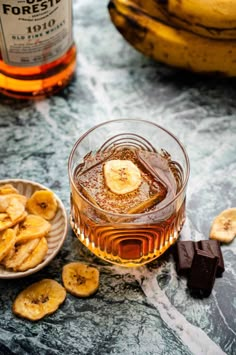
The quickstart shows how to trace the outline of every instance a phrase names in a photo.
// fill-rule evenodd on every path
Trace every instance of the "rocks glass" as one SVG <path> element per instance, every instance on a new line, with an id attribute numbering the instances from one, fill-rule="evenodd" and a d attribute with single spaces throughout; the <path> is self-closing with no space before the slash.
<path id="1" fill-rule="evenodd" d="M 70 220 L 73 230 L 80 241 L 93 253 L 106 261 L 124 266 L 138 266 L 151 261 L 158 257 L 176 241 L 185 220 L 185 210 L 186 190 L 189 174 L 189 162 L 187 154 L 183 146 L 176 137 L 165 129 L 152 122 L 138 119 L 119 119 L 105 122 L 93 127 L 79 138 L 75 144 L 70 155 L 68 163 L 71 194 L 71 209 Z"/>

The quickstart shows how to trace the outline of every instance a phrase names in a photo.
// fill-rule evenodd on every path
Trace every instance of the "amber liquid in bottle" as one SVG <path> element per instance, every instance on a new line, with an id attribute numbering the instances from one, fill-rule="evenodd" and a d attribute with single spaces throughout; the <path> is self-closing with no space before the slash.
<path id="1" fill-rule="evenodd" d="M 72 25 L 72 0 L 51 0 L 47 2 L 43 1 L 29 0 L 22 1 L 18 0 L 10 1 L 6 1 L 0 0 L 0 93 L 17 98 L 30 99 L 35 98 L 39 98 L 50 95 L 65 87 L 71 79 L 75 71 L 76 63 L 76 48 L 73 42 Z"/>
<path id="2" fill-rule="evenodd" d="M 5 64 L 0 54 L 0 93 L 17 98 L 28 99 L 44 97 L 55 93 L 60 90 L 68 84 L 74 74 L 76 63 L 76 48 L 74 44 L 62 57 L 48 64 L 28 68 L 16 67 Z"/>

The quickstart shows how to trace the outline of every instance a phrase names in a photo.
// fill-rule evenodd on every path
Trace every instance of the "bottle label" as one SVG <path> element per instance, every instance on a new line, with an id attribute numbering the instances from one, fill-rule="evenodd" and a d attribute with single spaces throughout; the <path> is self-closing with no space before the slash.
<path id="1" fill-rule="evenodd" d="M 73 42 L 72 29 L 72 0 L 0 0 L 0 55 L 5 63 L 14 66 L 24 67 L 39 66 L 53 61 L 61 57 L 69 49 Z"/>

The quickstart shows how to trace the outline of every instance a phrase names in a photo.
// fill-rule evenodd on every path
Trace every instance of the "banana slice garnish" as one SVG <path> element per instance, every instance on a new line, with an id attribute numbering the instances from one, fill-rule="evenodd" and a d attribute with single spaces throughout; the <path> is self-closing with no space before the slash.
<path id="1" fill-rule="evenodd" d="M 68 292 L 77 297 L 88 297 L 95 293 L 99 286 L 99 270 L 94 267 L 89 266 L 78 262 L 73 262 L 64 266 L 62 273 L 62 278 L 64 286 Z"/>
<path id="2" fill-rule="evenodd" d="M 7 256 L 14 246 L 15 244 L 16 236 L 16 232 L 12 229 L 6 229 L 5 231 L 1 232 L 0 233 L 0 262 Z"/>
<path id="3" fill-rule="evenodd" d="M 236 208 L 231 208 L 223 211 L 214 219 L 211 227 L 210 234 L 210 239 L 215 239 L 221 242 L 228 243 L 229 243 L 235 238 L 236 234 Z"/>
<path id="4" fill-rule="evenodd" d="M 66 291 L 64 287 L 56 281 L 51 279 L 44 279 L 31 285 L 21 292 L 16 298 L 13 304 L 12 309 L 13 313 L 20 317 L 25 318 L 32 321 L 36 321 L 46 316 L 55 312 L 64 301 L 66 297 Z"/>
<path id="5" fill-rule="evenodd" d="M 16 237 L 16 241 L 17 243 L 21 243 L 32 239 L 39 238 L 46 236 L 49 232 L 51 228 L 51 224 L 43 218 L 41 216 L 29 214 L 19 226 L 19 229 Z"/>
<path id="6" fill-rule="evenodd" d="M 40 216 L 47 220 L 52 220 L 55 216 L 58 208 L 58 204 L 56 199 L 55 196 L 52 191 L 45 190 L 41 190 L 33 193 L 33 195 L 28 199 L 27 203 L 27 207 L 28 211 L 32 214 L 35 214 Z"/>
<path id="7" fill-rule="evenodd" d="M 111 160 L 104 163 L 104 174 L 105 182 L 107 186 L 112 192 L 116 194 L 121 195 L 135 191 L 140 185 L 142 181 L 141 173 L 139 169 L 132 161 L 128 160 L 120 160 Z"/>

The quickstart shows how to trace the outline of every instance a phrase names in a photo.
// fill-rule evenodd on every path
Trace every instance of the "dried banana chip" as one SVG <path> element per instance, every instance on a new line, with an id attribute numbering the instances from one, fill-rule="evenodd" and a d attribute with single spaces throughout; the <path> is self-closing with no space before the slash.
<path id="1" fill-rule="evenodd" d="M 48 250 L 48 245 L 47 240 L 44 236 L 43 238 L 41 238 L 37 246 L 36 247 L 32 252 L 25 260 L 25 261 L 16 268 L 15 271 L 25 271 L 36 266 L 41 263 L 46 255 Z"/>
<path id="2" fill-rule="evenodd" d="M 210 239 L 214 239 L 220 241 L 220 242 L 229 243 L 235 238 L 236 234 L 236 208 L 231 208 L 223 211 L 214 219 L 211 227 L 210 234 Z"/>
<path id="3" fill-rule="evenodd" d="M 6 229 L 5 231 L 1 232 L 0 233 L 0 262 L 7 256 L 14 246 L 16 238 L 16 234 L 14 230 L 12 229 Z"/>
<path id="4" fill-rule="evenodd" d="M 30 213 L 38 215 L 42 217 L 47 220 L 50 220 L 54 218 L 56 214 L 58 208 L 58 204 L 56 199 L 52 191 L 44 190 L 39 190 L 41 191 L 36 191 L 29 199 L 27 203 L 27 208 Z"/>
<path id="5" fill-rule="evenodd" d="M 89 266 L 78 262 L 73 262 L 64 266 L 62 273 L 62 278 L 64 286 L 68 292 L 77 297 L 86 297 L 90 296 L 96 292 L 99 286 L 99 270 L 94 267 Z"/>
<path id="6" fill-rule="evenodd" d="M 43 218 L 39 216 L 30 214 L 25 219 L 19 226 L 19 230 L 17 234 L 16 241 L 17 243 L 21 243 L 32 239 L 39 238 L 46 236 L 49 232 L 51 228 L 51 224 Z"/>
<path id="7" fill-rule="evenodd" d="M 35 249 L 39 243 L 41 239 L 37 238 L 36 239 L 30 240 L 22 244 L 16 245 L 15 244 L 14 250 L 9 253 L 2 261 L 2 263 L 5 267 L 9 269 L 14 269 L 12 270 L 17 271 L 20 266 L 31 254 Z"/>
<path id="8" fill-rule="evenodd" d="M 21 222 L 24 221 L 27 215 L 27 214 L 25 211 L 19 218 L 13 221 L 8 217 L 6 218 L 2 221 L 0 219 L 0 231 L 2 231 L 8 228 L 10 228 L 16 225 L 16 224 Z"/>
<path id="9" fill-rule="evenodd" d="M 65 288 L 56 281 L 51 279 L 44 279 L 31 285 L 21 292 L 16 298 L 13 304 L 12 309 L 13 313 L 19 316 L 27 319 L 32 321 L 36 321 L 46 316 L 55 312 L 64 301 L 66 297 L 66 292 Z"/>
<path id="10" fill-rule="evenodd" d="M 3 184 L 5 185 L 1 185 L 0 188 L 0 195 L 10 194 L 14 193 L 12 194 L 17 194 L 20 192 L 11 184 Z"/>
<path id="11" fill-rule="evenodd" d="M 16 234 L 16 236 L 19 231 L 19 223 L 18 223 L 16 224 L 11 228 L 15 231 Z M 25 218 L 27 215 L 26 213 Z"/>
<path id="12" fill-rule="evenodd" d="M 22 220 L 26 217 L 25 207 L 27 199 L 25 196 L 19 194 L 13 193 L 9 194 L 8 194 L 0 196 L 0 231 L 4 230 L 13 226 L 17 223 Z"/>
<path id="13" fill-rule="evenodd" d="M 7 209 L 11 203 L 11 202 L 14 198 L 16 200 L 23 205 L 26 206 L 27 198 L 26 196 L 19 194 L 8 194 L 0 196 L 0 212 L 6 212 L 7 210 Z"/>
<path id="14" fill-rule="evenodd" d="M 20 200 L 13 197 L 10 201 L 8 206 L 6 210 L 6 211 L 10 218 L 13 222 L 19 218 L 25 211 L 25 206 Z"/>
<path id="15" fill-rule="evenodd" d="M 56 198 L 52 191 L 45 190 L 41 190 L 34 192 L 27 203 L 28 199 L 25 195 L 23 195 L 11 184 L 0 185 L 0 262 L 5 268 L 15 272 L 19 271 L 23 272 L 36 266 L 42 262 L 47 254 L 48 250 L 48 243 L 46 238 L 51 229 L 51 224 L 49 220 L 53 219 L 57 212 L 59 206 Z"/>
<path id="16" fill-rule="evenodd" d="M 9 204 L 9 202 L 8 195 L 2 195 L 4 196 L 0 196 L 0 211 L 1 213 L 5 213 Z"/>
<path id="17" fill-rule="evenodd" d="M 7 219 L 8 218 L 8 214 L 6 213 L 0 213 L 0 221 L 3 221 Z"/>

